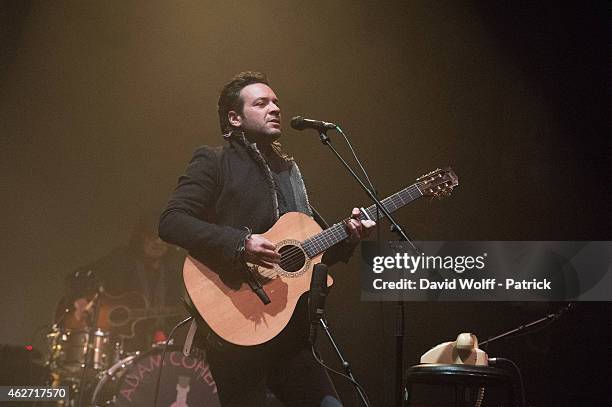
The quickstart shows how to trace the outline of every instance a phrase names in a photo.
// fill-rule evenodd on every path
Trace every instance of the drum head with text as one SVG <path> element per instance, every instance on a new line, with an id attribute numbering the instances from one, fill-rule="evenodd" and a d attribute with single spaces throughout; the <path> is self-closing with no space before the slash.
<path id="1" fill-rule="evenodd" d="M 204 357 L 185 356 L 176 349 L 168 349 L 165 356 L 159 388 L 157 407 L 220 407 L 217 395 L 217 389 L 208 365 Z M 113 398 L 117 406 L 135 406 L 150 407 L 154 405 L 156 383 L 160 370 L 162 350 L 157 349 L 133 359 L 121 372 L 117 387 Z"/>

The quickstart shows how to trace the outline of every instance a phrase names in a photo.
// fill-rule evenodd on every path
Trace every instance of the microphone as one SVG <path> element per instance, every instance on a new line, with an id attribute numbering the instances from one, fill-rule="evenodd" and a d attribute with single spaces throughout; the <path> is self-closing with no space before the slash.
<path id="1" fill-rule="evenodd" d="M 323 317 L 326 297 L 328 292 L 327 281 L 327 265 L 319 263 L 314 266 L 310 286 L 308 306 L 310 326 L 309 333 L 309 341 L 313 346 L 316 340 L 317 327 L 319 320 Z"/>
<path id="2" fill-rule="evenodd" d="M 292 118 L 290 123 L 291 127 L 297 130 L 312 129 L 322 131 L 330 129 L 334 129 L 338 127 L 336 124 L 328 122 L 310 119 L 303 118 L 302 116 L 297 116 Z"/>

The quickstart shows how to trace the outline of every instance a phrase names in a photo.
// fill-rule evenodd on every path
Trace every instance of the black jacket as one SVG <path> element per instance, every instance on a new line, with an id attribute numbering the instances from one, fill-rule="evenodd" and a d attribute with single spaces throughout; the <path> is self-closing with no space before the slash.
<path id="1" fill-rule="evenodd" d="M 225 146 L 215 147 L 204 146 L 197 149 L 185 172 L 179 179 L 178 184 L 161 216 L 159 230 L 161 239 L 187 249 L 194 258 L 224 271 L 221 276 L 228 284 L 240 278 L 239 269 L 241 265 L 236 252 L 250 230 L 254 233 L 263 233 L 270 229 L 279 218 L 276 186 L 267 163 L 255 145 L 249 143 L 241 133 L 233 133 Z M 313 212 L 309 204 L 305 187 L 297 164 L 291 160 L 290 171 L 291 182 L 298 210 L 312 216 Z M 339 260 L 347 261 L 350 253 L 346 246 L 339 245 L 325 254 L 325 263 L 330 264 Z M 327 226 L 315 211 L 315 218 L 323 228 Z"/>

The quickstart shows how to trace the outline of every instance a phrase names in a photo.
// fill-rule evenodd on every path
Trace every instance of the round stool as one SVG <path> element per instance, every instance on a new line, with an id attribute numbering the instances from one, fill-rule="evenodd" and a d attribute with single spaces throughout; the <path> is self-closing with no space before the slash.
<path id="1" fill-rule="evenodd" d="M 507 372 L 497 368 L 486 366 L 477 366 L 457 364 L 421 364 L 409 368 L 406 373 L 406 406 L 415 407 L 445 407 L 453 405 L 457 407 L 473 407 L 478 406 L 479 399 L 492 391 L 496 399 L 495 406 L 514 407 L 513 380 L 511 375 Z M 479 404 L 485 406 L 490 403 Z"/>

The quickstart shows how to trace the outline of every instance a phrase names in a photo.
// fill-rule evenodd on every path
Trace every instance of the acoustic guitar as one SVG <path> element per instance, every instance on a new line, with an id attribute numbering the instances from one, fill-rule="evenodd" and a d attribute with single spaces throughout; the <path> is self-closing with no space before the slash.
<path id="1" fill-rule="evenodd" d="M 66 304 L 66 300 L 62 299 L 55 311 L 55 320 L 62 329 L 79 330 L 87 330 L 89 318 L 94 312 L 94 305 L 98 300 L 98 319 L 94 323 L 95 328 L 126 338 L 132 338 L 136 335 L 135 330 L 136 325 L 141 321 L 159 318 L 167 318 L 186 315 L 186 308 L 182 306 L 160 307 L 151 307 L 145 297 L 137 292 L 130 292 L 115 296 L 105 293 L 99 293 L 82 300 L 82 306 L 78 300 L 75 304 Z"/>
<path id="2" fill-rule="evenodd" d="M 266 305 L 246 281 L 237 289 L 228 287 L 218 276 L 224 270 L 217 270 L 189 256 L 184 262 L 183 277 L 187 292 L 197 311 L 212 330 L 223 339 L 236 345 L 251 346 L 267 342 L 280 333 L 290 320 L 300 296 L 308 291 L 314 265 L 320 262 L 325 251 L 348 237 L 343 221 L 323 230 L 315 220 L 303 213 L 291 212 L 280 217 L 273 227 L 262 235 L 274 244 L 281 257 L 280 263 L 269 269 L 249 264 L 246 272 L 255 278 L 257 283 L 265 292 L 270 301 Z M 417 179 L 417 182 L 386 198 L 382 202 L 387 211 L 391 213 L 423 196 L 440 197 L 449 195 L 458 184 L 458 178 L 451 168 L 435 170 Z M 377 208 L 373 205 L 367 208 L 361 208 L 360 220 L 370 219 L 378 222 Z M 328 285 L 332 285 L 333 279 L 328 276 Z"/>

